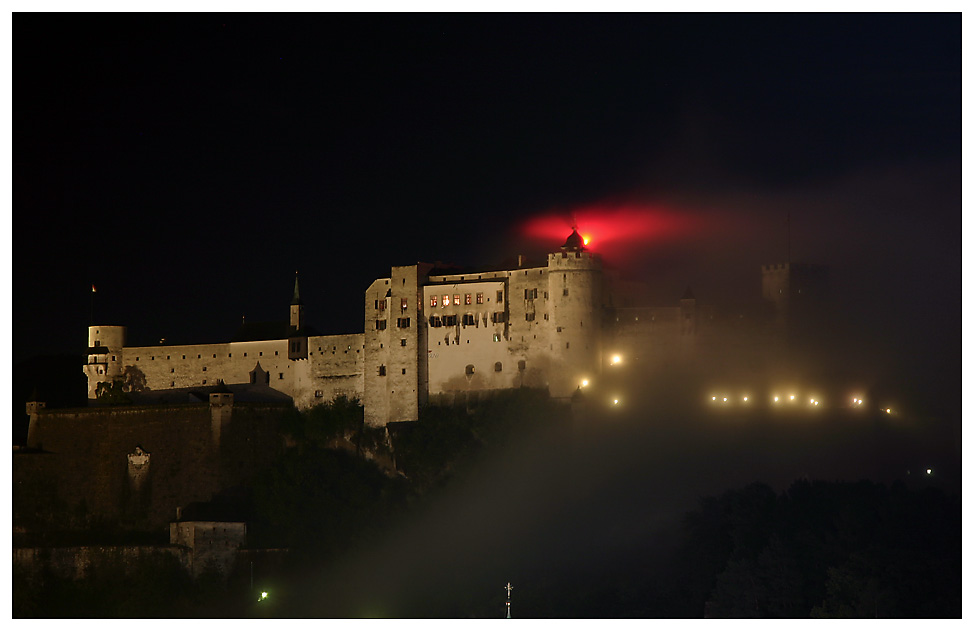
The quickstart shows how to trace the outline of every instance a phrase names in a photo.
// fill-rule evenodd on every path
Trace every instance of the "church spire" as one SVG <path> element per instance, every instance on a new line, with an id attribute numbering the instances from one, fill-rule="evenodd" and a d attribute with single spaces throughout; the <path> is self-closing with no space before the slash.
<path id="1" fill-rule="evenodd" d="M 298 273 L 296 270 L 295 277 L 295 281 L 293 297 L 291 305 L 302 305 L 302 300 L 301 302 L 299 291 Z"/>

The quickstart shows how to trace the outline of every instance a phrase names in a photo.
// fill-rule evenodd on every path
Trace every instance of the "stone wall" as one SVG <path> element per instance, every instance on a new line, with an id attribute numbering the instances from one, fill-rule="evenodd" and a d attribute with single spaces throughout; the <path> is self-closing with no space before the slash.
<path id="1" fill-rule="evenodd" d="M 31 436 L 41 451 L 16 452 L 13 459 L 13 525 L 35 530 L 81 529 L 104 522 L 126 528 L 151 530 L 165 527 L 175 516 L 176 507 L 209 500 L 217 492 L 248 480 L 282 450 L 282 440 L 276 428 L 279 417 L 289 406 L 241 403 L 234 405 L 229 419 L 215 436 L 209 404 L 135 407 L 108 407 L 39 411 Z M 147 463 L 133 469 L 130 457 L 138 448 L 148 454 Z"/>

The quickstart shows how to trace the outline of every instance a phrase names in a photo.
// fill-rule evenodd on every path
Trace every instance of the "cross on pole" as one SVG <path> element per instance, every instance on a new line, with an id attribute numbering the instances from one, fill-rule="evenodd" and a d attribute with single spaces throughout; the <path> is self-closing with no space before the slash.
<path id="1" fill-rule="evenodd" d="M 507 591 L 506 610 L 507 610 L 506 617 L 507 618 L 511 619 L 510 604 L 511 591 L 513 586 L 508 582 L 505 587 Z"/>

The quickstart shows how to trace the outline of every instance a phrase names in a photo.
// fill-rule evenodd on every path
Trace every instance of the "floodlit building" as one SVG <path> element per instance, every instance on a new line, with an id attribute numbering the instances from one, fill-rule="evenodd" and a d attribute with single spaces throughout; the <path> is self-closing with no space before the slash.
<path id="1" fill-rule="evenodd" d="M 197 345 L 130 347 L 125 345 L 126 327 L 99 325 L 90 327 L 86 369 L 89 399 L 97 399 L 99 385 L 122 381 L 127 391 L 142 392 L 212 386 L 219 383 L 263 385 L 290 396 L 298 408 L 306 408 L 341 396 L 356 397 L 363 401 L 366 422 L 376 426 L 417 419 L 419 407 L 430 401 L 449 403 L 522 386 L 547 388 L 553 397 L 570 397 L 582 378 L 599 374 L 602 360 L 602 316 L 606 302 L 600 257 L 586 249 L 575 229 L 558 251 L 548 254 L 544 265 L 469 274 L 440 274 L 431 264 L 392 267 L 390 277 L 375 280 L 364 296 L 364 334 L 321 335 L 307 327 L 296 278 L 288 328 L 244 328 L 232 342 Z"/>

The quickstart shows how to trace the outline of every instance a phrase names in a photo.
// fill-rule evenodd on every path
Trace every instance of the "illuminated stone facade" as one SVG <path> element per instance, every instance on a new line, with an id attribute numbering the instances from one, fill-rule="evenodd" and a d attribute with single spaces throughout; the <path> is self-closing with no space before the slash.
<path id="1" fill-rule="evenodd" d="M 356 397 L 363 402 L 367 424 L 380 426 L 392 421 L 416 420 L 420 406 L 429 401 L 449 401 L 522 386 L 548 388 L 553 397 L 569 397 L 582 379 L 600 372 L 604 295 L 600 257 L 586 250 L 575 230 L 559 251 L 548 255 L 546 265 L 468 274 L 435 274 L 431 264 L 392 267 L 390 277 L 373 281 L 364 296 L 364 334 L 313 336 L 305 329 L 303 309 L 296 284 L 287 338 L 196 345 L 125 347 L 125 327 L 100 325 L 89 328 L 88 378 L 90 398 L 95 399 L 99 383 L 123 380 L 127 389 L 157 391 L 224 384 L 262 383 L 293 398 L 296 406 L 303 409 L 341 396 Z"/>

